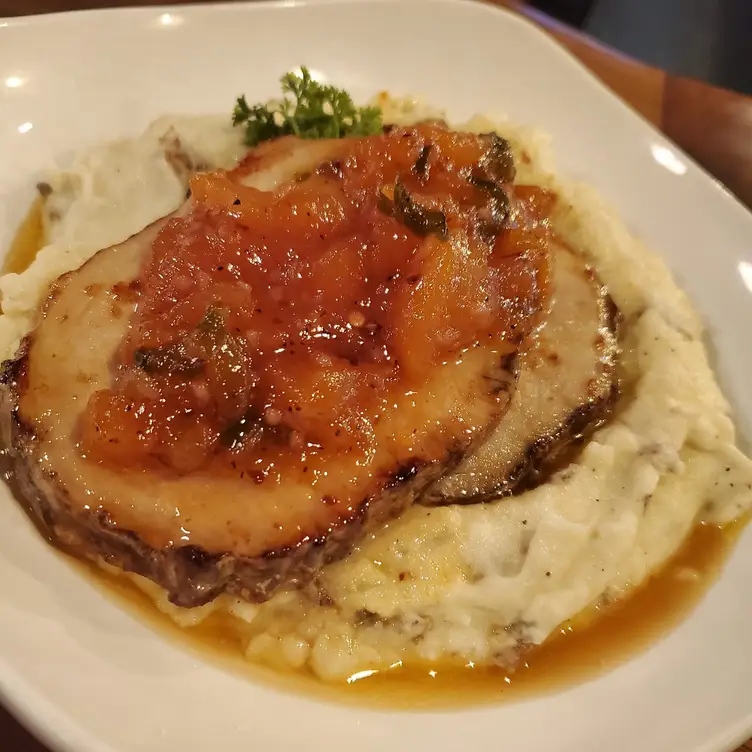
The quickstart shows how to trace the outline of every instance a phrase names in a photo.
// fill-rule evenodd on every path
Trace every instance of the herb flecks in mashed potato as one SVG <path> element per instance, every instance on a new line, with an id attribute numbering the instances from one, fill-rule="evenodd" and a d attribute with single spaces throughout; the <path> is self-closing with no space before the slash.
<path id="1" fill-rule="evenodd" d="M 281 100 L 263 104 L 249 105 L 244 95 L 238 98 L 232 116 L 233 125 L 245 127 L 245 143 L 250 146 L 255 146 L 261 142 L 285 135 L 293 135 L 308 139 L 339 138 L 347 136 L 367 136 L 379 133 L 382 128 L 381 110 L 376 106 L 356 107 L 350 95 L 344 90 L 315 81 L 307 68 L 301 67 L 301 74 L 289 73 L 281 77 L 281 85 L 284 96 Z"/>

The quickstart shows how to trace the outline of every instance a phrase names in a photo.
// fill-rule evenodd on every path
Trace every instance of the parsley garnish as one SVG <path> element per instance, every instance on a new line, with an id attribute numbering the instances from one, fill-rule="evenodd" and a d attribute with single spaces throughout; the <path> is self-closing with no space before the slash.
<path id="1" fill-rule="evenodd" d="M 301 67 L 300 75 L 290 72 L 281 78 L 281 85 L 284 96 L 279 102 L 249 106 L 244 95 L 239 97 L 235 106 L 232 118 L 234 126 L 245 126 L 245 141 L 247 145 L 254 146 L 263 141 L 285 135 L 295 135 L 305 139 L 338 138 L 346 136 L 364 136 L 378 134 L 382 128 L 381 110 L 377 107 L 356 107 L 348 93 L 335 87 L 321 84 L 313 80 L 307 68 Z"/>

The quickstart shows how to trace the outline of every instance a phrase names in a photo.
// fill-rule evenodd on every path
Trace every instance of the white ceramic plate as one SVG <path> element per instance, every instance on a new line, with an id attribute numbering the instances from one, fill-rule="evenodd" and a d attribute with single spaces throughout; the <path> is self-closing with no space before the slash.
<path id="1" fill-rule="evenodd" d="M 752 217 L 711 179 L 607 91 L 562 49 L 529 23 L 496 9 L 458 0 L 337 0 L 333 1 L 87 12 L 0 22 L 0 246 L 5 247 L 31 199 L 38 171 L 75 150 L 122 135 L 135 135 L 155 117 L 168 112 L 228 112 L 239 91 L 257 100 L 277 93 L 279 74 L 304 63 L 363 99 L 380 89 L 421 94 L 459 119 L 478 111 L 505 113 L 517 121 L 539 125 L 554 135 L 560 170 L 591 182 L 617 206 L 633 231 L 666 257 L 704 316 L 710 330 L 722 384 L 735 407 L 742 435 L 752 428 L 752 351 L 748 346 L 752 306 Z M 411 714 L 354 710 L 289 696 L 225 673 L 170 644 L 106 599 L 48 548 L 5 492 L 0 502 L 0 694 L 9 705 L 52 746 L 70 752 L 224 751 L 316 749 L 402 752 L 507 749 L 516 751 L 714 752 L 732 747 L 752 731 L 752 547 L 752 529 L 741 541 L 720 580 L 686 623 L 643 655 L 598 680 L 531 701 L 459 712 Z"/>

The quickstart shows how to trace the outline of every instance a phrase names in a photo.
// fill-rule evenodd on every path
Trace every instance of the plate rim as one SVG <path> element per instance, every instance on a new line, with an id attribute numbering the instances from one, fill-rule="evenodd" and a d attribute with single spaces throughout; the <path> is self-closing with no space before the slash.
<path id="1" fill-rule="evenodd" d="M 543 43 L 565 55 L 578 70 L 578 74 L 584 77 L 604 94 L 629 117 L 636 119 L 649 129 L 656 138 L 670 145 L 708 179 L 711 187 L 733 203 L 748 219 L 752 221 L 752 207 L 748 208 L 733 192 L 656 125 L 622 98 L 562 42 L 532 19 L 508 7 L 496 4 L 493 0 L 224 0 L 214 3 L 209 0 L 198 0 L 194 2 L 160 3 L 152 5 L 93 8 L 84 8 L 7 17 L 0 16 L 0 34 L 6 29 L 60 22 L 70 22 L 87 17 L 129 15 L 180 12 L 218 13 L 238 11 L 251 12 L 261 9 L 293 10 L 307 7 L 339 5 L 412 5 L 416 6 L 433 5 L 443 5 L 467 8 L 470 12 L 480 12 L 504 15 L 508 22 L 522 26 L 532 33 Z M 662 69 L 634 59 L 635 62 L 658 72 Z M 614 50 L 615 54 L 630 60 L 629 56 Z M 594 41 L 595 46 L 607 48 Z"/>

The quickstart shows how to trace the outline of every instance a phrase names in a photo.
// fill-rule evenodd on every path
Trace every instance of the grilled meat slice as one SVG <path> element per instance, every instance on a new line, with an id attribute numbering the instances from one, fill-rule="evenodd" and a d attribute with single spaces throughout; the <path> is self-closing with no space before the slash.
<path id="1" fill-rule="evenodd" d="M 408 507 L 424 490 L 458 463 L 470 448 L 485 437 L 506 409 L 516 378 L 516 351 L 485 341 L 445 363 L 427 367 L 417 390 L 387 392 L 380 397 L 390 406 L 373 426 L 367 457 L 339 448 L 318 459 L 315 483 L 306 466 L 280 473 L 273 483 L 260 474 L 201 468 L 180 474 L 157 466 L 111 466 L 85 456 L 81 418 L 93 395 L 108 390 L 139 304 L 140 276 L 152 254 L 153 242 L 175 217 L 167 217 L 123 243 L 101 251 L 77 271 L 64 275 L 52 286 L 37 327 L 26 339 L 16 359 L 5 364 L 0 380 L 0 427 L 16 487 L 37 522 L 55 544 L 83 558 L 98 559 L 145 576 L 164 587 L 175 604 L 188 607 L 204 604 L 224 592 L 262 602 L 279 588 L 304 585 L 324 563 L 344 556 L 358 539 Z M 234 176 L 245 184 L 265 191 L 291 179 L 304 180 L 311 168 L 342 147 L 324 142 L 299 144 L 284 138 L 252 155 Z M 436 312 L 431 295 L 440 294 L 445 265 L 435 264 L 432 273 L 440 285 L 415 285 L 421 296 L 409 311 L 420 313 L 423 328 L 429 325 L 423 312 Z M 521 261 L 512 253 L 504 279 L 513 282 L 517 302 L 534 277 L 514 277 Z M 159 372 L 163 360 L 140 353 L 141 362 Z M 107 428 L 115 445 L 121 440 L 116 421 Z M 189 379 L 199 362 L 192 359 L 181 372 Z M 546 240 L 539 227 L 535 241 L 540 245 Z M 408 352 L 413 343 L 408 337 L 402 345 Z"/>
<path id="2" fill-rule="evenodd" d="M 139 573 L 166 588 L 173 602 L 184 607 L 203 604 L 225 591 L 256 601 L 267 600 L 280 585 L 301 585 L 326 562 L 345 555 L 355 541 L 406 509 L 428 485 L 461 460 L 470 440 L 455 428 L 458 417 L 479 438 L 496 421 L 506 404 L 515 377 L 512 358 L 502 362 L 492 353 L 477 350 L 461 365 L 437 369 L 430 385 L 431 395 L 412 418 L 426 440 L 386 452 L 359 477 L 350 462 L 329 462 L 328 473 L 356 481 L 360 502 L 346 507 L 336 497 L 313 491 L 303 477 L 268 489 L 249 478 L 222 478 L 194 474 L 170 479 L 148 471 L 115 471 L 86 462 L 76 447 L 76 421 L 92 393 L 110 381 L 109 364 L 123 335 L 133 303 L 113 299 L 112 289 L 137 273 L 139 258 L 156 226 L 120 246 L 101 252 L 80 270 L 61 279 L 50 296 L 42 324 L 25 340 L 22 357 L 7 363 L 1 377 L 2 434 L 17 489 L 39 525 L 53 542 L 79 557 L 104 560 L 123 569 Z M 385 420 L 379 430 L 387 442 L 398 427 Z M 398 423 L 405 414 L 398 408 L 391 422 Z M 181 527 L 190 541 L 181 542 Z"/>
<path id="3" fill-rule="evenodd" d="M 518 383 L 510 408 L 486 441 L 466 457 L 453 472 L 439 481 L 420 499 L 423 504 L 472 503 L 501 497 L 536 485 L 557 462 L 563 451 L 589 433 L 604 419 L 617 393 L 617 313 L 610 298 L 581 257 L 565 246 L 552 246 L 552 294 L 551 308 L 543 326 L 535 335 L 529 349 L 521 357 Z"/>

